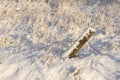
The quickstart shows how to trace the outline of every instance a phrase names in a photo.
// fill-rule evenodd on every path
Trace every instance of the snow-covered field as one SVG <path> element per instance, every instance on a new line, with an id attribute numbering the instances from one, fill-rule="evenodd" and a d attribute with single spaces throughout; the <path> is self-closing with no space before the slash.
<path id="1" fill-rule="evenodd" d="M 0 0 L 0 80 L 120 80 L 120 0 Z M 88 28 L 94 29 L 96 33 L 92 37 L 83 47 L 77 54 L 79 56 L 71 59 L 62 57 L 73 45 L 76 40 L 85 33 Z"/>

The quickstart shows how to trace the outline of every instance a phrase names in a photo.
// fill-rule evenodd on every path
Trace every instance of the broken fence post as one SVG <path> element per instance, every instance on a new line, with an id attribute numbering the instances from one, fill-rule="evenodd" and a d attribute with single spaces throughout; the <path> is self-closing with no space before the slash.
<path id="1" fill-rule="evenodd" d="M 94 30 L 90 28 L 89 28 L 82 37 L 79 38 L 67 52 L 64 52 L 66 53 L 62 56 L 64 57 L 73 58 L 77 56 L 77 53 L 84 45 L 95 33 L 95 30 Z"/>

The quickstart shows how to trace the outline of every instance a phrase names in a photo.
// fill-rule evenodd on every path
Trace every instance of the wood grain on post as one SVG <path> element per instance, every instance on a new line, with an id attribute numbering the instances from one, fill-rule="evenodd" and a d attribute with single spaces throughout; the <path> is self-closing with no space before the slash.
<path id="1" fill-rule="evenodd" d="M 71 58 L 77 57 L 77 53 L 84 45 L 95 33 L 96 32 L 92 30 L 88 30 L 90 31 L 84 35 L 82 39 L 81 37 L 75 44 L 75 46 L 73 43 L 74 47 L 69 51 L 68 52 L 66 57 Z"/>

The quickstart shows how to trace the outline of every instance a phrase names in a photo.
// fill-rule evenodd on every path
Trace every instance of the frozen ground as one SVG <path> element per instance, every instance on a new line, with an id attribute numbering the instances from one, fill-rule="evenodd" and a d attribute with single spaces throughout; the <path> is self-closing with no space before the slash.
<path id="1" fill-rule="evenodd" d="M 0 0 L 0 80 L 120 80 L 120 0 Z M 78 57 L 70 59 L 66 58 L 62 58 L 65 52 L 71 48 L 73 43 L 77 40 L 78 37 L 85 33 L 86 29 L 90 27 L 96 30 L 96 34 L 86 44 L 78 53 Z"/>

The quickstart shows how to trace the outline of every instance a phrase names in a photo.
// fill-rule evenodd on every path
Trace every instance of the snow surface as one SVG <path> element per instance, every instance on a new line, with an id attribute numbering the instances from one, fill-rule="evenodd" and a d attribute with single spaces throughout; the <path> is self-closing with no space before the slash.
<path id="1" fill-rule="evenodd" d="M 120 0 L 44 0 L 0 0 L 0 80 L 120 80 Z M 67 50 L 71 48 L 73 43 L 77 40 L 79 36 L 83 34 L 85 30 L 90 27 L 95 29 L 96 33 L 93 37 L 78 53 L 78 57 L 69 59 L 67 58 L 61 58 Z"/>

